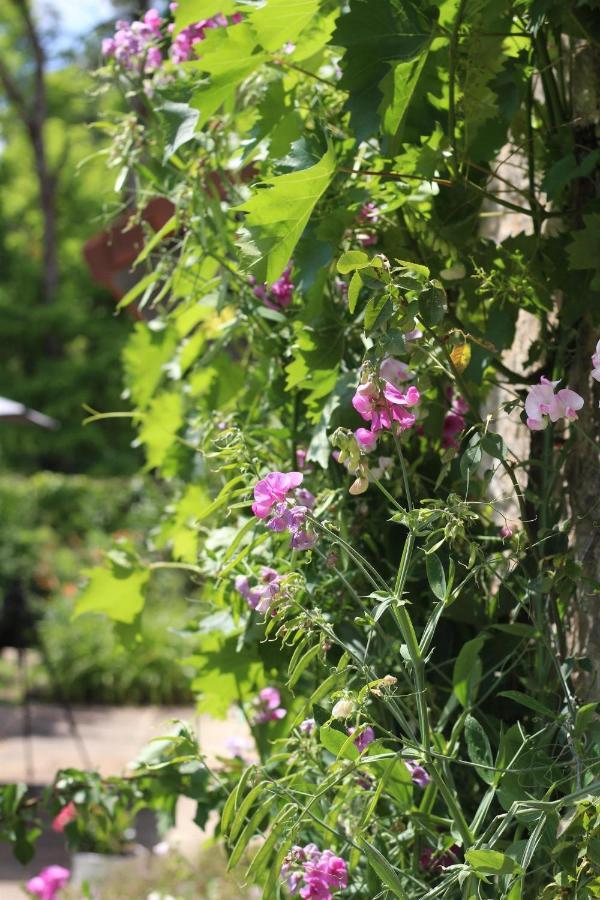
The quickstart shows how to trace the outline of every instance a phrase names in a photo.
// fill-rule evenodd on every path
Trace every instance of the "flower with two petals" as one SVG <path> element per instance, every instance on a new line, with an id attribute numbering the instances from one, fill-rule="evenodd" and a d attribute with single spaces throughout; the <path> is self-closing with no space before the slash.
<path id="1" fill-rule="evenodd" d="M 554 423 L 561 418 L 565 418 L 570 421 L 575 421 L 578 417 L 576 412 L 582 408 L 584 401 L 582 397 L 573 390 L 566 388 L 555 391 L 561 380 L 551 381 L 542 376 L 538 385 L 534 385 L 529 391 L 525 404 L 525 410 L 527 417 L 527 426 L 532 430 L 542 430 L 546 428 L 549 420 Z"/>

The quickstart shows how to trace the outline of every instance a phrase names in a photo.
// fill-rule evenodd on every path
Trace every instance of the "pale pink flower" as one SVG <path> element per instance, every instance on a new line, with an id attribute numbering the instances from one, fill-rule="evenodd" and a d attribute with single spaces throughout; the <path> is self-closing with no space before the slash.
<path id="1" fill-rule="evenodd" d="M 513 531 L 509 523 L 507 521 L 500 530 L 500 535 L 504 538 L 509 538 L 513 535 Z"/>
<path id="2" fill-rule="evenodd" d="M 397 387 L 404 383 L 413 379 L 415 374 L 409 368 L 407 364 L 392 357 L 387 357 L 382 362 L 379 369 L 379 373 L 381 377 L 390 382 Z"/>
<path id="3" fill-rule="evenodd" d="M 29 892 L 42 900 L 54 900 L 58 892 L 63 888 L 70 878 L 70 871 L 63 867 L 56 865 L 52 865 L 45 868 L 36 876 L 30 879 L 26 884 L 26 888 Z"/>
<path id="4" fill-rule="evenodd" d="M 548 425 L 548 419 L 553 423 L 562 417 L 568 420 L 577 420 L 577 411 L 583 406 L 584 400 L 580 395 L 568 388 L 562 389 L 555 393 L 559 380 L 553 382 L 542 376 L 539 384 L 532 387 L 529 392 L 525 402 L 525 409 L 527 416 L 527 425 L 532 430 L 542 430 Z"/>
<path id="5" fill-rule="evenodd" d="M 600 339 L 597 343 L 595 351 L 592 357 L 592 370 L 591 374 L 593 379 L 600 382 Z"/>
<path id="6" fill-rule="evenodd" d="M 378 222 L 380 217 L 380 211 L 374 201 L 369 201 L 364 204 L 359 212 L 358 217 L 359 221 L 374 224 Z"/>
<path id="7" fill-rule="evenodd" d="M 256 723 L 263 724 L 284 718 L 287 712 L 284 708 L 280 707 L 280 694 L 277 688 L 271 687 L 267 687 L 262 689 L 254 702 L 255 711 L 255 715 L 254 719 Z"/>
<path id="8" fill-rule="evenodd" d="M 256 484 L 254 490 L 255 501 L 252 505 L 252 509 L 255 515 L 260 518 L 267 518 L 275 504 L 285 501 L 287 494 L 302 483 L 303 475 L 298 472 L 283 473 L 276 471 L 270 473 Z"/>

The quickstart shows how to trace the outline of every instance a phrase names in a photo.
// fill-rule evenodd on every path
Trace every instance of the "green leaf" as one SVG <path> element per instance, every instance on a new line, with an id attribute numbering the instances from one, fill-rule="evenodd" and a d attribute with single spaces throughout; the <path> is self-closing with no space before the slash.
<path id="1" fill-rule="evenodd" d="M 73 618 L 89 612 L 105 614 L 116 622 L 132 624 L 142 609 L 145 601 L 145 590 L 149 575 L 149 570 L 125 569 L 114 565 L 111 569 L 99 568 L 88 570 L 84 573 L 91 580 L 76 601 Z"/>
<path id="2" fill-rule="evenodd" d="M 139 433 L 140 441 L 145 445 L 148 470 L 161 466 L 174 443 L 177 432 L 183 423 L 183 399 L 181 394 L 175 391 L 164 391 L 151 400 L 147 411 L 144 415 Z"/>
<path id="3" fill-rule="evenodd" d="M 481 447 L 483 451 L 494 458 L 501 460 L 506 459 L 507 451 L 505 443 L 501 435 L 488 432 L 481 438 Z"/>
<path id="4" fill-rule="evenodd" d="M 465 736 L 469 758 L 477 766 L 476 770 L 482 779 L 488 784 L 492 784 L 494 780 L 494 773 L 492 753 L 488 737 L 480 723 L 474 717 L 469 714 L 466 718 L 465 723 Z M 485 766 L 489 768 L 481 768 L 478 766 Z"/>
<path id="5" fill-rule="evenodd" d="M 156 272 L 152 271 L 140 279 L 121 299 L 117 305 L 117 309 L 125 308 L 133 302 L 144 293 L 147 289 L 152 287 L 156 283 L 157 279 Z"/>
<path id="6" fill-rule="evenodd" d="M 248 23 L 238 23 L 235 27 L 210 29 L 203 44 L 201 60 L 186 65 L 210 74 L 210 82 L 199 88 L 192 96 L 190 106 L 199 111 L 196 128 L 202 128 L 214 113 L 227 101 L 234 96 L 241 83 L 261 65 L 267 57 L 265 53 L 258 51 L 256 35 Z"/>
<path id="7" fill-rule="evenodd" d="M 180 147 L 194 138 L 199 118 L 199 111 L 191 107 L 186 103 L 182 103 L 170 101 L 166 101 L 156 110 L 161 113 L 167 128 L 167 132 L 163 157 L 163 164 L 167 162 L 177 151 Z"/>
<path id="8" fill-rule="evenodd" d="M 288 685 L 291 690 L 294 687 L 304 671 L 315 657 L 317 656 L 320 650 L 320 644 L 318 643 L 306 652 L 297 662 L 289 676 Z"/>
<path id="9" fill-rule="evenodd" d="M 460 461 L 460 469 L 461 475 L 465 480 L 476 471 L 482 459 L 482 450 L 479 435 L 475 434 L 472 439 L 468 447 L 461 456 Z"/>
<path id="10" fill-rule="evenodd" d="M 221 830 L 225 835 L 228 831 L 238 805 L 238 799 L 242 796 L 248 781 L 254 774 L 256 770 L 255 766 L 251 765 L 246 768 L 239 780 L 225 802 L 221 816 Z"/>
<path id="11" fill-rule="evenodd" d="M 323 725 L 319 730 L 319 738 L 321 745 L 336 757 L 353 760 L 358 758 L 359 752 L 350 738 L 344 733 L 332 727 Z"/>
<path id="12" fill-rule="evenodd" d="M 351 315 L 354 313 L 360 292 L 363 283 L 360 275 L 358 272 L 354 272 L 350 281 L 348 288 L 348 309 Z"/>
<path id="13" fill-rule="evenodd" d="M 176 349 L 176 336 L 172 331 L 168 330 L 160 332 L 151 331 L 145 323 L 138 323 L 127 343 L 123 352 L 123 360 L 129 387 L 134 404 L 142 409 L 146 407 L 157 388 L 163 376 L 164 367 L 171 359 Z"/>
<path id="14" fill-rule="evenodd" d="M 245 797 L 236 812 L 229 830 L 228 838 L 230 843 L 235 841 L 243 826 L 247 815 L 257 799 L 264 792 L 267 787 L 267 782 L 261 781 L 254 785 Z"/>
<path id="15" fill-rule="evenodd" d="M 259 806 L 243 830 L 231 854 L 228 864 L 228 869 L 234 868 L 240 860 L 243 853 L 252 838 L 255 834 L 260 824 L 270 812 L 270 804 L 266 802 Z"/>
<path id="16" fill-rule="evenodd" d="M 233 211 L 246 213 L 245 226 L 250 232 L 253 248 L 258 258 L 250 265 L 258 281 L 271 283 L 279 277 L 291 258 L 295 247 L 310 218 L 316 204 L 329 185 L 335 171 L 335 156 L 331 145 L 317 164 L 307 169 L 271 178 L 264 182 L 264 187 L 256 191 L 252 197 Z"/>
<path id="17" fill-rule="evenodd" d="M 155 232 L 151 239 L 147 241 L 132 265 L 134 268 L 146 259 L 154 249 L 164 238 L 172 233 L 177 227 L 177 218 L 174 213 L 159 230 Z"/>
<path id="18" fill-rule="evenodd" d="M 443 320 L 446 310 L 446 297 L 443 288 L 434 283 L 430 283 L 419 295 L 418 300 L 419 314 L 424 324 L 429 327 L 433 327 L 437 325 Z"/>
<path id="19" fill-rule="evenodd" d="M 298 807 L 293 803 L 288 803 L 281 811 L 273 822 L 270 829 L 269 835 L 254 857 L 246 873 L 246 878 L 250 881 L 265 868 L 279 839 L 288 826 L 287 821 L 293 813 L 297 813 Z"/>
<path id="20" fill-rule="evenodd" d="M 382 126 L 384 133 L 395 139 L 395 145 L 400 141 L 402 127 L 417 84 L 426 61 L 429 48 L 429 41 L 416 59 L 399 63 L 385 76 L 380 85 L 383 95 L 383 99 L 379 111 L 382 116 Z"/>
<path id="21" fill-rule="evenodd" d="M 600 213 L 592 213 L 583 216 L 584 228 L 578 231 L 572 232 L 572 242 L 566 247 L 569 258 L 569 268 L 573 270 L 595 270 L 596 274 L 590 285 L 595 289 L 600 289 Z"/>
<path id="22" fill-rule="evenodd" d="M 556 719 L 556 714 L 550 708 L 528 695 L 519 691 L 510 690 L 501 692 L 498 695 L 505 697 L 538 713 L 543 716 L 553 720 Z"/>
<path id="23" fill-rule="evenodd" d="M 351 113 L 351 121 L 358 140 L 366 139 L 378 130 L 379 114 L 387 108 L 382 102 L 382 82 L 390 65 L 416 59 L 429 44 L 437 14 L 427 3 L 418 4 L 407 0 L 351 0 L 348 10 L 339 20 L 332 38 L 333 43 L 345 48 L 341 63 L 343 75 L 339 85 L 350 93 L 347 105 Z M 396 99 L 399 112 L 391 114 L 390 121 L 401 121 L 401 99 L 391 96 L 392 101 Z"/>
<path id="24" fill-rule="evenodd" d="M 482 666 L 479 654 L 486 639 L 486 635 L 480 635 L 463 645 L 456 660 L 453 673 L 453 690 L 456 697 L 463 707 L 468 708 L 475 700 L 482 672 Z"/>
<path id="25" fill-rule="evenodd" d="M 299 37 L 304 31 L 319 15 L 319 0 L 269 0 L 257 10 L 247 13 L 250 22 L 256 33 L 261 46 L 267 51 L 277 51 L 287 42 L 296 43 Z"/>
<path id="26" fill-rule="evenodd" d="M 176 33 L 192 23 L 196 23 L 204 19 L 211 18 L 215 13 L 215 6 L 213 0 L 179 0 L 175 15 Z M 237 0 L 220 0 L 218 7 L 222 15 L 230 15 L 237 10 L 238 6 Z"/>
<path id="27" fill-rule="evenodd" d="M 598 705 L 598 701 L 585 704 L 578 709 L 576 713 L 574 734 L 576 738 L 581 738 L 590 724 L 597 717 L 596 709 Z"/>
<path id="28" fill-rule="evenodd" d="M 495 876 L 511 874 L 521 871 L 518 863 L 510 857 L 500 852 L 486 849 L 479 850 L 466 850 L 465 857 L 467 862 L 478 876 L 495 875 Z"/>
<path id="29" fill-rule="evenodd" d="M 220 718 L 226 717 L 230 706 L 242 696 L 255 691 L 263 684 L 264 670 L 255 648 L 245 645 L 239 646 L 239 637 L 237 633 L 226 635 L 216 632 L 212 632 L 202 636 L 199 652 L 183 661 L 183 663 L 196 669 L 196 675 L 191 686 L 193 691 L 199 692 L 198 710 Z"/>
<path id="30" fill-rule="evenodd" d="M 446 595 L 446 579 L 443 567 L 439 557 L 435 554 L 427 554 L 425 558 L 426 564 L 426 572 L 428 581 L 431 589 L 434 594 L 439 600 L 443 600 Z"/>
<path id="31" fill-rule="evenodd" d="M 393 313 L 393 306 L 392 302 L 386 295 L 373 297 L 369 301 L 365 310 L 364 323 L 365 331 L 369 332 L 383 324 Z"/>
<path id="32" fill-rule="evenodd" d="M 340 274 L 347 274 L 352 271 L 368 267 L 370 264 L 370 260 L 368 255 L 362 251 L 356 250 L 351 250 L 344 253 L 339 259 L 337 265 L 337 269 Z"/>
<path id="33" fill-rule="evenodd" d="M 407 896 L 401 879 L 399 870 L 392 866 L 381 852 L 367 841 L 362 839 L 361 844 L 369 863 L 383 884 L 390 889 L 395 897 L 405 900 Z"/>

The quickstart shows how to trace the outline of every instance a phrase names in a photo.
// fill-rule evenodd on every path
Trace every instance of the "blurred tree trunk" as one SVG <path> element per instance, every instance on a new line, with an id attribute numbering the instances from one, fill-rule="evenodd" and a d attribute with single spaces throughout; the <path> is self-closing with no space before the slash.
<path id="1" fill-rule="evenodd" d="M 569 377 L 569 385 L 584 397 L 584 406 L 580 412 L 578 426 L 575 430 L 573 450 L 567 461 L 567 482 L 575 525 L 572 537 L 577 561 L 581 567 L 581 576 L 577 589 L 577 600 L 573 612 L 572 631 L 569 637 L 569 649 L 573 656 L 586 657 L 588 661 L 584 674 L 579 678 L 579 692 L 583 699 L 591 700 L 600 697 L 600 596 L 597 589 L 600 579 L 600 416 L 598 406 L 598 388 L 590 376 L 591 358 L 599 335 L 587 315 L 579 324 L 575 341 L 574 358 Z M 572 89 L 577 155 L 582 157 L 600 147 L 598 124 L 600 120 L 600 50 L 596 44 L 581 41 L 575 60 Z M 584 224 L 582 216 L 600 200 L 600 186 L 597 179 L 576 179 L 572 190 L 570 227 L 581 228 Z"/>
<path id="2" fill-rule="evenodd" d="M 59 166 L 54 170 L 50 167 L 45 138 L 45 128 L 48 115 L 45 71 L 46 67 L 46 58 L 41 38 L 30 7 L 27 0 L 11 0 L 22 26 L 29 57 L 24 66 L 32 71 L 30 91 L 24 88 L 25 80 L 21 78 L 19 72 L 12 72 L 0 57 L 0 80 L 13 111 L 21 121 L 29 139 L 33 153 L 35 170 L 39 188 L 39 196 L 43 227 L 43 237 L 42 297 L 45 303 L 51 304 L 56 296 L 59 279 L 57 240 L 56 193 Z M 53 337 L 49 336 L 48 351 L 56 353 L 57 347 L 53 345 Z"/>

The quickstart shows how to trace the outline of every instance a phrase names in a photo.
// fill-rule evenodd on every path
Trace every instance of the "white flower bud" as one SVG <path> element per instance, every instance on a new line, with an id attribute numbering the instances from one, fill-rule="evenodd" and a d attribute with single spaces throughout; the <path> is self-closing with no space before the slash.
<path id="1" fill-rule="evenodd" d="M 398 679 L 394 676 L 390 674 L 388 674 L 382 679 L 382 683 L 388 686 L 392 686 L 396 684 Z"/>
<path id="2" fill-rule="evenodd" d="M 352 715 L 355 710 L 355 704 L 353 700 L 349 699 L 340 699 L 334 706 L 332 710 L 332 718 L 339 719 L 345 719 Z"/>

